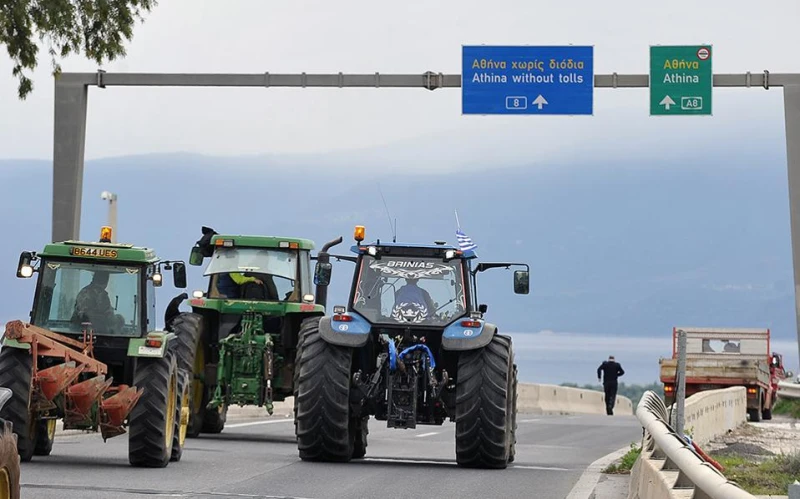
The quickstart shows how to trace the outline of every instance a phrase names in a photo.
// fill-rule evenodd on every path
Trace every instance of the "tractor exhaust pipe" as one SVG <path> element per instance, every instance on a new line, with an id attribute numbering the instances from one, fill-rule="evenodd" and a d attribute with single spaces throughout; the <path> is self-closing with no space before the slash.
<path id="1" fill-rule="evenodd" d="M 325 244 L 317 256 L 317 265 L 324 263 L 330 263 L 330 257 L 328 250 L 332 247 L 342 243 L 344 237 L 340 237 Z M 328 283 L 316 285 L 316 302 L 326 308 L 327 297 Z"/>

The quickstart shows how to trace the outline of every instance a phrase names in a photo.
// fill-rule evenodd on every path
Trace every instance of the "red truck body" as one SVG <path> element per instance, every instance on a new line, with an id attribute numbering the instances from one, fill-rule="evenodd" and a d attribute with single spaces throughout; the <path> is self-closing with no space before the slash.
<path id="1" fill-rule="evenodd" d="M 770 329 L 720 328 L 673 328 L 673 358 L 660 359 L 660 379 L 664 386 L 665 402 L 670 406 L 674 400 L 678 354 L 678 331 L 682 329 L 687 335 L 686 396 L 704 391 L 739 386 L 747 388 L 747 411 L 751 422 L 771 418 L 771 411 L 777 399 L 778 383 L 786 377 L 781 354 L 770 351 Z"/>

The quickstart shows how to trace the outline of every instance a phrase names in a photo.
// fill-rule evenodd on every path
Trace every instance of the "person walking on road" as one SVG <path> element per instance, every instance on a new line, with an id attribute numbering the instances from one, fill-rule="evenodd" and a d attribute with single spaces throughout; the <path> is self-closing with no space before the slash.
<path id="1" fill-rule="evenodd" d="M 618 385 L 617 381 L 618 377 L 624 375 L 624 371 L 621 365 L 615 361 L 615 357 L 612 355 L 598 367 L 597 372 L 598 382 L 600 382 L 602 372 L 602 382 L 604 389 L 607 415 L 613 415 L 613 410 L 616 398 Z"/>

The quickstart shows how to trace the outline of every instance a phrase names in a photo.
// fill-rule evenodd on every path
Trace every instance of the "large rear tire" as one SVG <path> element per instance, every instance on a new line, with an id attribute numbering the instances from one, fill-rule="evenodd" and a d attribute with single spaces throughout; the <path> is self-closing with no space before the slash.
<path id="1" fill-rule="evenodd" d="M 226 422 L 228 409 L 227 405 L 224 405 L 217 409 L 204 409 L 202 432 L 212 434 L 218 434 L 222 432 Z"/>
<path id="2" fill-rule="evenodd" d="M 175 425 L 176 406 L 178 402 L 178 378 L 177 361 L 171 348 L 163 358 L 138 358 L 134 379 L 134 386 L 144 389 L 142 395 L 130 414 L 129 459 L 131 465 L 139 467 L 150 467 L 161 468 L 167 466 L 171 458 Z"/>
<path id="3" fill-rule="evenodd" d="M 323 340 L 319 332 L 319 321 L 309 320 L 303 323 L 300 334 L 304 339 L 298 351 L 298 361 L 295 368 L 298 369 L 296 407 L 296 433 L 300 459 L 308 461 L 321 461 L 348 462 L 354 454 L 355 435 L 351 430 L 349 399 L 352 350 L 348 348 L 329 344 Z"/>
<path id="4" fill-rule="evenodd" d="M 7 388 L 12 390 L 12 396 L 0 410 L 0 418 L 4 419 L 12 424 L 14 432 L 17 436 L 17 451 L 22 462 L 27 462 L 31 460 L 36 446 L 36 426 L 30 411 L 30 403 L 32 391 L 33 358 L 30 351 L 9 347 L 3 347 L 0 351 L 0 386 Z"/>
<path id="5" fill-rule="evenodd" d="M 510 409 L 511 413 L 510 421 L 511 423 L 511 435 L 509 445 L 509 455 L 508 462 L 513 463 L 515 459 L 515 455 L 517 422 L 517 405 L 518 397 L 517 393 L 518 377 L 518 369 L 516 364 L 513 364 L 513 380 L 511 384 L 511 392 L 513 396 Z M 512 351 L 512 362 L 513 360 L 513 349 Z"/>
<path id="6" fill-rule="evenodd" d="M 188 429 L 185 436 L 193 438 L 200 434 L 203 424 L 204 408 L 203 403 L 205 388 L 203 381 L 205 366 L 204 360 L 205 358 L 202 341 L 204 324 L 204 318 L 199 313 L 181 313 L 171 322 L 171 330 L 177 335 L 177 341 L 175 345 L 178 362 L 178 368 L 191 374 L 191 386 L 189 390 L 190 416 Z"/>
<path id="7" fill-rule="evenodd" d="M 0 453 L 0 498 L 16 499 L 20 499 L 20 458 L 17 446 L 17 437 L 13 434 L 12 423 L 0 419 Z"/>
<path id="8" fill-rule="evenodd" d="M 495 335 L 489 344 L 483 348 L 461 353 L 458 364 L 456 394 L 456 456 L 458 465 L 471 468 L 505 469 L 509 461 L 510 442 L 513 437 L 510 409 L 513 399 L 513 394 L 509 392 L 513 384 L 513 356 L 510 337 Z"/>
<path id="9" fill-rule="evenodd" d="M 191 372 L 179 370 L 178 389 L 178 403 L 176 404 L 175 427 L 172 444 L 172 451 L 170 460 L 174 462 L 180 461 L 185 444 L 189 422 L 191 409 Z"/>

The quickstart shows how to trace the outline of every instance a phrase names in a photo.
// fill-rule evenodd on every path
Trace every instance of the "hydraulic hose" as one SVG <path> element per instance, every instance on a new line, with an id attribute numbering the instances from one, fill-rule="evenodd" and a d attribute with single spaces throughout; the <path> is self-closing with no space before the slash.
<path id="1" fill-rule="evenodd" d="M 426 352 L 429 359 L 431 369 L 434 369 L 436 365 L 434 358 L 430 350 L 427 345 L 423 344 L 416 344 L 403 350 L 399 355 L 400 359 L 401 359 L 408 353 L 414 350 L 418 350 L 422 349 Z"/>

